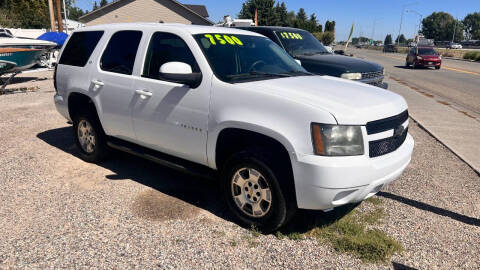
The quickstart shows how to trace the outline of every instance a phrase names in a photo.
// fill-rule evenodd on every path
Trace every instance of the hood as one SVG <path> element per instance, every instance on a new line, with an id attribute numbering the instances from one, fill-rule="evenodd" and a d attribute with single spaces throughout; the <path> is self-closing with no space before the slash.
<path id="1" fill-rule="evenodd" d="M 351 72 L 376 72 L 384 70 L 382 66 L 373 62 L 368 61 L 352 57 L 339 55 L 329 54 L 318 54 L 310 56 L 301 55 L 294 57 L 301 61 L 303 67 L 310 72 L 317 74 L 334 76 L 339 77 L 342 73 Z"/>
<path id="2" fill-rule="evenodd" d="M 242 83 L 242 86 L 260 91 L 266 91 L 270 94 L 279 96 L 328 111 L 334 116 L 339 124 L 365 125 L 367 122 L 381 119 L 396 115 L 407 109 L 407 105 L 404 99 L 400 96 L 390 91 L 365 84 L 328 76 L 301 76 Z M 314 122 L 315 118 L 310 120 Z"/>

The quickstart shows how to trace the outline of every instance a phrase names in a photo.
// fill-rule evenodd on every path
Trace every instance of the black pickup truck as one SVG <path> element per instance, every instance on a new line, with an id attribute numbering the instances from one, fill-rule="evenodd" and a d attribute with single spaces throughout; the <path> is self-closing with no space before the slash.
<path id="1" fill-rule="evenodd" d="M 252 26 L 250 27 L 236 27 L 238 28 L 259 33 L 269 38 L 280 46 L 296 59 L 300 61 L 301 64 L 306 70 L 315 74 L 334 76 L 357 81 L 384 88 L 388 88 L 388 84 L 383 82 L 384 76 L 384 67 L 373 62 L 363 60 L 347 56 L 337 55 L 330 53 L 312 34 L 307 31 L 295 28 L 266 26 Z"/>

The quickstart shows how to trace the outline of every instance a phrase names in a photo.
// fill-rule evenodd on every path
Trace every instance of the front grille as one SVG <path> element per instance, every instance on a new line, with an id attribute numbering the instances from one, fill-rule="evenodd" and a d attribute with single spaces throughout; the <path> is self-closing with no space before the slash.
<path id="1" fill-rule="evenodd" d="M 369 157 L 376 157 L 390 153 L 396 150 L 402 145 L 406 138 L 408 131 L 408 126 L 404 130 L 402 124 L 408 120 L 408 110 L 407 110 L 397 115 L 390 117 L 374 121 L 368 122 L 366 126 L 368 136 L 369 135 L 374 134 L 394 129 L 394 135 L 391 137 L 369 142 Z"/>
<path id="2" fill-rule="evenodd" d="M 390 117 L 374 121 L 368 122 L 366 126 L 368 136 L 369 135 L 377 133 L 378 133 L 392 129 L 394 129 L 405 122 L 408 118 L 408 110 L 405 110 L 405 111 L 397 115 Z"/>
<path id="3" fill-rule="evenodd" d="M 383 71 L 379 71 L 375 72 L 367 72 L 361 73 L 362 75 L 361 79 L 363 80 L 364 79 L 370 79 L 379 78 L 379 80 L 382 76 L 383 78 Z"/>
<path id="4" fill-rule="evenodd" d="M 369 142 L 369 156 L 372 157 L 376 157 L 390 153 L 394 151 L 400 147 L 402 145 L 406 138 L 408 131 L 408 127 L 407 127 L 402 134 L 403 135 L 391 137 L 375 141 L 373 141 Z"/>

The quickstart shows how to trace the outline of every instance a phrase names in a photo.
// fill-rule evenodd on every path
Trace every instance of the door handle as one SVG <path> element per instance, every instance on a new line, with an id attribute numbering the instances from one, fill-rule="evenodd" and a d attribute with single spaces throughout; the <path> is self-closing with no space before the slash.
<path id="1" fill-rule="evenodd" d="M 91 82 L 97 86 L 104 86 L 104 83 L 102 81 L 98 80 L 92 80 Z"/>
<path id="2" fill-rule="evenodd" d="M 154 94 L 153 93 L 149 91 L 141 89 L 137 89 L 136 91 L 135 89 L 135 93 L 141 95 L 141 96 L 150 97 Z"/>

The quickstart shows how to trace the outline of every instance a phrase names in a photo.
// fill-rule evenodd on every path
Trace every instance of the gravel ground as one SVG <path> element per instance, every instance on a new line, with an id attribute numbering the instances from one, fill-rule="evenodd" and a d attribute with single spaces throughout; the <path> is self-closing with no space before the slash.
<path id="1" fill-rule="evenodd" d="M 405 266 L 423 269 L 478 269 L 480 265 L 480 177 L 438 142 L 413 123 L 409 129 L 417 142 L 412 163 L 401 178 L 386 188 L 379 196 L 388 215 L 380 228 L 402 243 L 406 251 L 394 256 L 389 264 L 365 264 L 350 255 L 336 253 L 332 248 L 313 239 L 301 240 L 278 239 L 272 235 L 253 236 L 251 232 L 234 224 L 221 202 L 214 183 L 184 175 L 132 156 L 120 154 L 100 165 L 88 164 L 78 158 L 72 142 L 71 128 L 55 110 L 52 98 L 54 92 L 50 72 L 26 74 L 22 77 L 48 77 L 48 80 L 32 82 L 20 77 L 12 87 L 39 86 L 38 91 L 0 95 L 0 231 L 0 268 L 118 268 L 206 269 L 217 268 L 252 269 L 261 268 L 315 269 L 322 268 L 400 269 Z M 315 212 L 309 215 L 323 215 Z"/>

